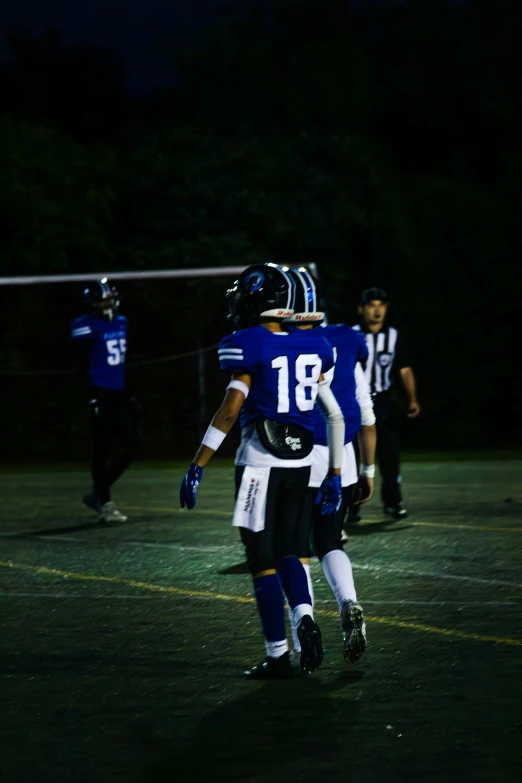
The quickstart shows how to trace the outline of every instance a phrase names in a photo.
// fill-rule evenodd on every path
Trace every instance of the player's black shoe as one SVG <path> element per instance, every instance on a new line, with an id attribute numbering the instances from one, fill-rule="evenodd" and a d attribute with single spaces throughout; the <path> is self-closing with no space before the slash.
<path id="1" fill-rule="evenodd" d="M 89 492 L 83 496 L 82 501 L 84 505 L 93 510 L 99 513 L 101 510 L 101 504 L 100 500 L 97 495 L 93 492 Z"/>
<path id="2" fill-rule="evenodd" d="M 304 672 L 311 672 L 317 670 L 320 666 L 323 660 L 323 650 L 320 629 L 310 615 L 305 615 L 302 619 L 297 629 L 297 633 L 301 644 L 301 656 L 300 661 L 301 667 Z"/>
<path id="3" fill-rule="evenodd" d="M 245 677 L 255 679 L 288 679 L 294 677 L 294 670 L 291 664 L 289 653 L 285 652 L 283 655 L 277 658 L 267 657 L 259 664 L 244 672 Z"/>
<path id="4" fill-rule="evenodd" d="M 354 663 L 361 658 L 367 648 L 366 631 L 363 610 L 360 604 L 350 601 L 346 601 L 342 607 L 341 614 L 342 628 L 344 635 L 343 653 L 345 660 L 349 663 Z"/>
<path id="5" fill-rule="evenodd" d="M 401 503 L 394 506 L 385 506 L 383 510 L 385 514 L 392 517 L 397 520 L 404 519 L 408 517 L 408 512 Z"/>

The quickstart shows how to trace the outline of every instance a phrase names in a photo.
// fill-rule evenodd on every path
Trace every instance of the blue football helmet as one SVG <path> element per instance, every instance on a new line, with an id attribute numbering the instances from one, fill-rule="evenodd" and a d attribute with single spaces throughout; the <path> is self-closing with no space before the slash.
<path id="1" fill-rule="evenodd" d="M 318 324 L 325 321 L 327 305 L 324 287 L 320 280 L 315 277 L 304 267 L 292 268 L 289 272 L 296 284 L 296 293 L 294 313 L 287 320 L 293 323 L 313 323 Z"/>
<path id="2" fill-rule="evenodd" d="M 228 289 L 226 294 L 228 305 L 228 318 L 236 330 L 252 327 L 258 323 L 260 318 L 266 318 L 274 320 L 282 320 L 291 316 L 294 312 L 295 292 L 296 288 L 294 280 L 288 272 L 274 264 L 268 263 L 251 266 L 243 271 L 237 281 Z"/>
<path id="3" fill-rule="evenodd" d="M 83 299 L 88 313 L 111 321 L 118 311 L 120 303 L 119 295 L 116 289 L 108 281 L 106 277 L 88 284 L 83 293 Z"/>

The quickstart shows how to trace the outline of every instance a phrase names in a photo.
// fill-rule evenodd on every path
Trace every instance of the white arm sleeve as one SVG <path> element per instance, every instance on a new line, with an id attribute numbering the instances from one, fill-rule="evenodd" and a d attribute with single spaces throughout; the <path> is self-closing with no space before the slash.
<path id="1" fill-rule="evenodd" d="M 354 372 L 356 384 L 356 395 L 357 401 L 361 410 L 361 422 L 363 426 L 369 426 L 375 424 L 376 420 L 373 409 L 373 405 L 369 385 L 362 367 L 360 363 L 357 363 Z"/>
<path id="2" fill-rule="evenodd" d="M 343 414 L 327 381 L 319 382 L 319 388 L 317 400 L 322 413 L 326 420 L 327 428 L 327 438 L 329 450 L 329 456 L 330 468 L 340 469 L 342 465 L 342 461 L 344 446 L 345 427 Z"/>

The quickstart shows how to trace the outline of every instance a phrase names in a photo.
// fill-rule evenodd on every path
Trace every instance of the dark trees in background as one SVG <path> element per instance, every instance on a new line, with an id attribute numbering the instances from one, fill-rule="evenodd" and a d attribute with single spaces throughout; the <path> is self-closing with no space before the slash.
<path id="1" fill-rule="evenodd" d="M 280 2 L 273 10 L 238 18 L 229 15 L 190 42 L 157 45 L 174 84 L 136 100 L 125 95 L 125 69 L 113 54 L 86 45 L 67 47 L 53 31 L 38 39 L 17 30 L 11 39 L 15 60 L 0 75 L 6 97 L 0 122 L 0 163 L 3 175 L 2 210 L 9 226 L 0 238 L 2 271 L 11 275 L 41 272 L 243 264 L 269 259 L 315 261 L 331 289 L 334 317 L 353 322 L 356 293 L 363 286 L 377 283 L 391 290 L 394 321 L 408 334 L 426 414 L 407 437 L 413 446 L 458 446 L 517 445 L 522 433 L 522 417 L 515 402 L 518 372 L 510 325 L 520 285 L 518 209 L 520 202 L 520 130 L 516 107 L 517 8 L 509 14 L 502 4 L 453 3 L 363 6 L 350 13 L 345 2 Z M 139 358 L 210 344 L 223 329 L 220 303 L 208 308 L 208 290 L 217 299 L 219 286 L 204 290 L 196 284 L 184 290 L 183 326 L 170 289 L 154 289 L 154 312 L 176 312 L 171 319 L 160 318 L 162 336 L 154 351 L 143 342 Z M 16 293 L 21 305 L 4 308 L 4 367 L 16 355 L 16 367 L 63 366 L 69 360 L 65 323 L 62 343 L 47 360 L 25 341 L 21 351 L 11 322 L 20 315 L 52 331 L 47 298 L 36 290 Z M 147 332 L 144 315 L 150 290 L 127 286 L 135 329 Z M 185 406 L 183 386 L 179 386 L 179 400 L 169 398 L 169 407 Z M 502 402 L 504 425 L 498 425 L 498 401 Z M 214 404 L 221 385 L 208 392 Z M 20 436 L 31 449 L 29 431 Z M 158 450 L 172 454 L 172 443 Z M 28 301 L 34 314 L 23 312 Z"/>

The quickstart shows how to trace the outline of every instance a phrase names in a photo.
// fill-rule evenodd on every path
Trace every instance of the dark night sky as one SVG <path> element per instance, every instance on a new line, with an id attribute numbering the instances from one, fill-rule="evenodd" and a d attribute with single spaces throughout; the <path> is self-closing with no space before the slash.
<path id="1" fill-rule="evenodd" d="M 63 32 L 66 43 L 84 40 L 116 51 L 124 58 L 129 74 L 129 87 L 132 92 L 138 92 L 172 80 L 173 71 L 162 63 L 161 59 L 154 51 L 154 42 L 161 38 L 182 38 L 192 30 L 200 28 L 212 21 L 216 11 L 221 8 L 246 10 L 254 6 L 270 15 L 270 0 L 75 0 L 2 0 L 0 11 L 0 61 L 9 57 L 9 49 L 6 42 L 6 32 L 13 23 L 29 29 L 38 34 L 48 27 L 58 28 Z M 388 4 L 403 5 L 413 0 L 347 0 L 347 4 L 355 8 L 379 6 Z M 466 6 L 465 0 L 450 0 L 455 6 Z"/>
<path id="2" fill-rule="evenodd" d="M 123 56 L 129 72 L 129 86 L 132 91 L 138 91 L 172 78 L 172 72 L 167 74 L 160 60 L 154 53 L 154 41 L 161 37 L 179 36 L 210 21 L 216 8 L 224 5 L 223 0 L 85 0 L 77 2 L 73 0 L 3 0 L 0 15 L 0 56 L 3 61 L 10 56 L 5 36 L 9 26 L 14 23 L 40 34 L 46 27 L 54 27 L 64 31 L 66 43 L 83 40 L 115 50 Z M 242 0 L 242 6 L 249 5 L 248 0 Z M 234 1 L 225 4 L 233 7 Z"/>

